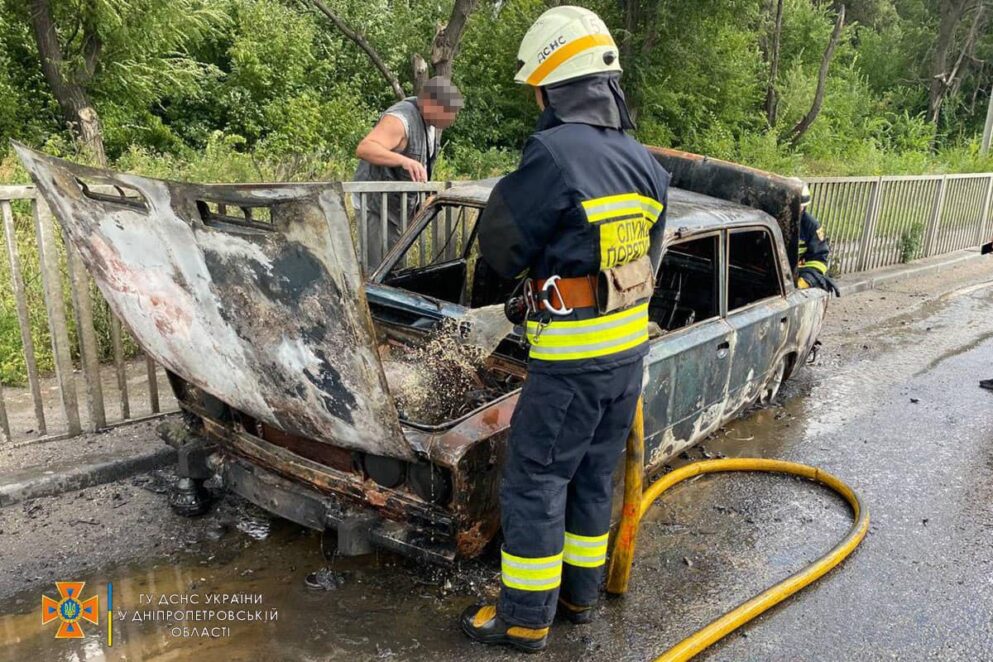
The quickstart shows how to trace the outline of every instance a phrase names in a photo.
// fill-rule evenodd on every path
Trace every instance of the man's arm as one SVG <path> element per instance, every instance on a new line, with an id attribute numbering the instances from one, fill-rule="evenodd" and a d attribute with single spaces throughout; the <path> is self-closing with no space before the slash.
<path id="1" fill-rule="evenodd" d="M 403 167 L 413 182 L 427 182 L 427 171 L 421 163 L 403 155 L 393 150 L 402 150 L 406 145 L 407 137 L 403 122 L 397 117 L 388 114 L 383 116 L 374 128 L 363 139 L 356 148 L 356 157 L 375 165 L 386 167 Z"/>

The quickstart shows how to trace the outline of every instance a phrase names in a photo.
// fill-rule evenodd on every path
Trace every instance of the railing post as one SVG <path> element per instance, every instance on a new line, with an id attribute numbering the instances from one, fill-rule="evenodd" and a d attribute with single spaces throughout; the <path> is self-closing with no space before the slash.
<path id="1" fill-rule="evenodd" d="M 991 198 L 993 198 L 993 175 L 989 175 L 988 178 L 987 190 L 981 216 L 978 224 L 977 235 L 973 245 L 981 245 L 991 238 L 988 235 L 990 207 L 991 207 Z"/>
<path id="2" fill-rule="evenodd" d="M 160 413 L 160 406 L 157 381 L 156 364 L 152 357 L 146 353 L 145 358 L 146 367 L 148 382 L 150 409 L 153 414 Z"/>
<path id="3" fill-rule="evenodd" d="M 368 256 L 368 248 L 367 211 L 367 198 L 365 192 L 359 192 L 359 224 L 360 262 L 363 272 L 368 272 L 369 265 Z"/>
<path id="4" fill-rule="evenodd" d="M 381 259 L 385 257 L 387 253 L 392 247 L 390 241 L 389 206 L 389 198 L 388 193 L 384 192 L 381 194 L 380 217 L 381 246 L 379 247 Z M 371 267 L 376 270 L 381 265 L 377 264 Z"/>
<path id="5" fill-rule="evenodd" d="M 938 227 L 940 223 L 942 214 L 947 186 L 947 177 L 942 175 L 935 197 L 932 212 L 925 233 L 925 248 L 923 257 L 931 257 L 934 253 L 938 235 Z"/>
<path id="6" fill-rule="evenodd" d="M 122 332 L 122 325 L 116 314 L 109 307 L 106 303 L 110 322 L 110 329 L 113 359 L 120 399 L 121 419 L 126 420 L 131 417 L 126 370 L 124 359 Z"/>
<path id="7" fill-rule="evenodd" d="M 90 417 L 90 429 L 99 430 L 106 427 L 106 418 L 102 387 L 101 371 L 93 319 L 92 302 L 90 298 L 88 274 L 79 255 L 67 235 L 63 232 L 63 241 L 65 245 L 70 287 L 75 313 L 75 317 Z"/>
<path id="8" fill-rule="evenodd" d="M 4 400 L 2 381 L 0 381 L 0 442 L 6 443 L 12 441 L 12 438 Z"/>
<path id="9" fill-rule="evenodd" d="M 73 366 L 70 353 L 66 317 L 62 293 L 62 287 L 58 253 L 53 230 L 51 213 L 41 196 L 35 198 L 33 206 L 38 244 L 44 297 L 48 313 L 55 367 L 62 401 L 67 423 L 67 432 L 71 437 L 81 432 L 77 397 L 73 373 Z"/>
<path id="10" fill-rule="evenodd" d="M 43 436 L 47 434 L 47 428 L 41 391 L 39 374 L 30 324 L 30 312 L 28 308 L 26 294 L 18 251 L 14 221 L 11 205 L 4 199 L 0 204 L 0 213 L 2 213 L 8 258 L 10 268 L 12 289 L 14 296 L 29 386 L 32 396 L 36 421 L 39 434 Z"/>
<path id="11" fill-rule="evenodd" d="M 857 271 L 865 271 L 868 267 L 875 235 L 875 231 L 881 205 L 882 195 L 882 177 L 873 182 L 868 205 L 864 221 L 862 235 L 860 240 Z"/>

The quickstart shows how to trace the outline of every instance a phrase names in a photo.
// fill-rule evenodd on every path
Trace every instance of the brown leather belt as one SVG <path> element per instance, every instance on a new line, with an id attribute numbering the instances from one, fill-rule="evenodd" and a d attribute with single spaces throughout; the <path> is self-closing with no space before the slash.
<path id="1" fill-rule="evenodd" d="M 529 308 L 533 311 L 546 310 L 554 313 L 572 309 L 592 307 L 596 307 L 596 276 L 584 276 L 570 278 L 552 277 L 548 279 L 531 280 L 531 287 L 526 290 Z"/>

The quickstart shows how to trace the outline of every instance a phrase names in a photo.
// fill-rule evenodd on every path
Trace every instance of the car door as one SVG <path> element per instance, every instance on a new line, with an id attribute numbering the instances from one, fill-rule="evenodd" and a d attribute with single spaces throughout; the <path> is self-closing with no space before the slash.
<path id="1" fill-rule="evenodd" d="M 670 245 L 663 258 L 656 289 L 650 304 L 650 318 L 662 327 L 663 335 L 652 340 L 646 363 L 646 381 L 644 393 L 646 468 L 651 471 L 720 424 L 728 381 L 732 330 L 721 317 L 723 240 L 720 231 L 701 236 L 693 236 Z"/>
<path id="2" fill-rule="evenodd" d="M 727 321 L 734 333 L 732 355 L 730 359 L 729 400 L 728 411 L 729 415 L 749 404 L 758 396 L 773 370 L 777 369 L 789 331 L 789 305 L 784 295 L 781 265 L 773 233 L 767 227 L 749 227 L 728 231 L 726 264 Z"/>

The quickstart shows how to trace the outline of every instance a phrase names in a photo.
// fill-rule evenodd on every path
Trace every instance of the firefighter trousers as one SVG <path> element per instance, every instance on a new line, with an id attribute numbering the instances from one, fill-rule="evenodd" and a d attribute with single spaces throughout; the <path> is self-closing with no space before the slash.
<path id="1" fill-rule="evenodd" d="M 501 553 L 501 590 L 497 613 L 508 623 L 528 627 L 547 627 L 553 619 L 559 597 L 571 605 L 583 608 L 592 606 L 597 600 L 606 557 L 611 511 L 613 474 L 624 449 L 642 386 L 643 362 L 640 358 L 632 363 L 603 370 L 571 374 L 534 373 L 528 375 L 513 416 L 500 492 L 501 514 L 504 543 Z"/>

